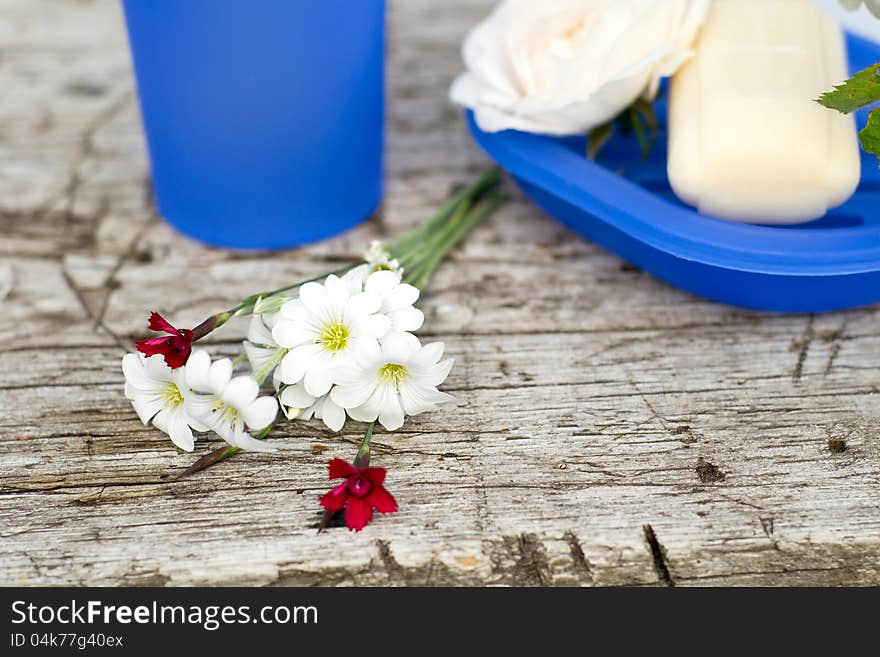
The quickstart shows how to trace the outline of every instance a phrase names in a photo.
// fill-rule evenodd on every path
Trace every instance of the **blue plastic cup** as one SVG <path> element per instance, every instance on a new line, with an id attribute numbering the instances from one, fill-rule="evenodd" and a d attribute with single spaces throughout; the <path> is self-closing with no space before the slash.
<path id="1" fill-rule="evenodd" d="M 163 217 L 183 233 L 213 245 L 243 249 L 286 248 L 332 236 L 366 219 L 381 201 L 384 89 L 385 0 L 123 0 L 151 161 L 156 202 Z"/>

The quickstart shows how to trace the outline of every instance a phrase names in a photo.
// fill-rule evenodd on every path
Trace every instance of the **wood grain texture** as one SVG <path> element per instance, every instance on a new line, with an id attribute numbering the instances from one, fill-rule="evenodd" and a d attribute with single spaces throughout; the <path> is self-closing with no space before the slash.
<path id="1" fill-rule="evenodd" d="M 119 3 L 99 0 L 0 0 L 0 257 L 13 271 L 14 283 L 0 314 L 0 584 L 509 585 L 880 585 L 880 437 L 880 337 L 877 308 L 813 317 L 759 315 L 711 304 L 671 288 L 571 234 L 520 198 L 499 213 L 438 274 L 423 307 L 427 316 L 424 335 L 443 340 L 458 361 L 446 386 L 459 399 L 458 405 L 408 422 L 403 431 L 375 437 L 375 462 L 389 468 L 388 484 L 402 508 L 356 536 L 338 528 L 316 535 L 328 456 L 353 457 L 359 425 L 338 436 L 312 424 L 286 424 L 272 437 L 285 448 L 279 455 L 243 455 L 186 481 L 165 484 L 162 477 L 192 463 L 159 432 L 141 426 L 122 394 L 121 356 L 142 333 L 147 309 L 160 309 L 179 324 L 193 323 L 246 295 L 333 268 L 357 255 L 370 238 L 397 235 L 428 215 L 454 187 L 487 166 L 445 94 L 459 67 L 458 43 L 490 5 L 488 0 L 393 0 L 390 5 L 388 189 L 385 205 L 373 220 L 342 237 L 313 247 L 271 255 L 233 253 L 207 248 L 174 234 L 154 213 Z M 216 353 L 235 354 L 244 326 L 237 322 L 212 338 Z M 203 439 L 198 454 L 218 445 Z"/>

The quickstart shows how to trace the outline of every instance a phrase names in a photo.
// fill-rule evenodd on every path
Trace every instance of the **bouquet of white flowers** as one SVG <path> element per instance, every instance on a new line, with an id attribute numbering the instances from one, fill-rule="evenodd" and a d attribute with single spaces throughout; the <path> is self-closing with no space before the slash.
<path id="1" fill-rule="evenodd" d="M 340 431 L 348 418 L 369 424 L 352 466 L 338 458 L 330 461 L 330 477 L 346 480 L 322 498 L 326 524 L 334 513 L 344 510 L 348 527 L 359 532 L 372 518 L 373 509 L 386 513 L 397 510 L 395 499 L 384 488 L 385 469 L 370 467 L 370 439 L 377 423 L 390 432 L 402 427 L 406 417 L 425 413 L 454 398 L 438 390 L 452 368 L 453 360 L 444 357 L 444 344 L 437 342 L 423 345 L 414 332 L 420 330 L 425 316 L 415 305 L 422 289 L 447 254 L 506 199 L 497 189 L 500 180 L 498 170 L 493 170 L 454 195 L 435 215 L 391 247 L 374 241 L 363 260 L 320 277 L 249 297 L 231 309 L 214 315 L 192 329 L 179 329 L 153 311 L 148 328 L 166 335 L 137 342 L 137 352 L 124 355 L 125 392 L 141 420 L 168 434 L 178 448 L 193 452 L 196 433 L 212 432 L 229 444 L 199 459 L 177 478 L 191 475 L 241 451 L 275 452 L 278 446 L 265 440 L 280 418 L 303 421 L 319 418 L 331 430 Z M 241 358 L 213 360 L 206 350 L 194 348 L 194 344 L 236 316 L 252 316 Z M 247 362 L 247 372 L 236 373 L 237 365 Z"/>

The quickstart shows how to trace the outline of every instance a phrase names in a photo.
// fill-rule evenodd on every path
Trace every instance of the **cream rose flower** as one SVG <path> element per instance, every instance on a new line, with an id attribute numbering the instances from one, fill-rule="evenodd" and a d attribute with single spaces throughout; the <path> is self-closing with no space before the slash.
<path id="1" fill-rule="evenodd" d="M 502 0 L 489 17 L 470 32 L 462 51 L 467 71 L 454 82 L 450 95 L 453 102 L 474 110 L 479 128 L 491 132 L 511 129 L 555 135 L 583 134 L 617 116 L 641 96 L 655 98 L 661 78 L 673 74 L 690 55 L 690 48 L 707 14 L 710 0 Z"/>

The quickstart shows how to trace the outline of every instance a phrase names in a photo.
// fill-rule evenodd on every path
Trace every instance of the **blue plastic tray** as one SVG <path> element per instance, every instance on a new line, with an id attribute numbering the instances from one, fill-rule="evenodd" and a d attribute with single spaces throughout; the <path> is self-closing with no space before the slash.
<path id="1" fill-rule="evenodd" d="M 880 302 L 880 171 L 876 157 L 862 153 L 862 181 L 854 198 L 818 221 L 796 226 L 778 227 L 738 224 L 705 217 L 676 199 L 666 177 L 666 137 L 662 134 L 650 158 L 643 160 L 634 139 L 614 139 L 604 150 L 598 164 L 585 159 L 585 138 L 555 138 L 513 131 L 490 134 L 480 131 L 470 113 L 468 117 L 473 135 L 488 155 L 509 171 L 526 194 L 545 211 L 569 227 L 664 281 L 706 298 L 750 309 L 789 312 L 826 312 Z M 848 42 L 853 73 L 880 60 L 880 44 L 850 35 Z M 661 99 L 656 108 L 665 126 L 666 105 Z M 858 116 L 860 127 L 866 123 L 867 111 Z"/>

